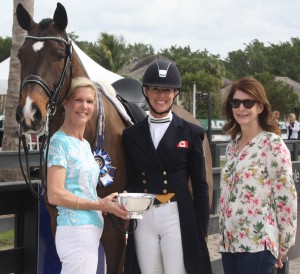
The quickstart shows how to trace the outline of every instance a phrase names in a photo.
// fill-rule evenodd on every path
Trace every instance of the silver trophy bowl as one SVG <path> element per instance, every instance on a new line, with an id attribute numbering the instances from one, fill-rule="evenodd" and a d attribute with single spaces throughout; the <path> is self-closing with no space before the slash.
<path id="1" fill-rule="evenodd" d="M 129 213 L 129 218 L 134 219 L 142 219 L 143 217 L 143 213 L 151 208 L 152 205 L 156 196 L 155 194 L 135 193 L 120 193 L 122 194 L 118 194 L 117 201 L 118 199 L 118 204 L 125 207 Z"/>

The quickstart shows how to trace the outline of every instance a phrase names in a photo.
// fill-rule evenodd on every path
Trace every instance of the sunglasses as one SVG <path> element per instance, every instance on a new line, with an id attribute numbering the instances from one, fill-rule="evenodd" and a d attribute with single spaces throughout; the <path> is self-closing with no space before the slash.
<path id="1" fill-rule="evenodd" d="M 250 99 L 246 99 L 242 100 L 238 99 L 232 99 L 229 101 L 229 105 L 230 104 L 232 108 L 239 108 L 241 104 L 242 103 L 245 108 L 250 109 L 255 105 L 256 101 L 257 100 Z"/>

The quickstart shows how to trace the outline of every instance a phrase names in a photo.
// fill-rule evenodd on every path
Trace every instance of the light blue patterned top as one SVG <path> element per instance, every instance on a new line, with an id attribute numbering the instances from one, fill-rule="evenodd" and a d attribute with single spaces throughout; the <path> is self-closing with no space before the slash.
<path id="1" fill-rule="evenodd" d="M 66 190 L 82 198 L 88 199 L 94 201 L 98 201 L 96 189 L 100 169 L 93 157 L 89 143 L 85 140 L 81 141 L 74 137 L 66 135 L 64 132 L 58 131 L 51 137 L 49 148 L 47 164 L 48 168 L 54 165 L 58 165 L 64 167 L 66 170 L 66 177 L 65 186 Z M 58 210 L 57 225 L 61 226 L 95 225 L 103 229 L 103 220 L 101 211 L 89 210 L 76 210 L 60 206 L 56 206 Z"/>

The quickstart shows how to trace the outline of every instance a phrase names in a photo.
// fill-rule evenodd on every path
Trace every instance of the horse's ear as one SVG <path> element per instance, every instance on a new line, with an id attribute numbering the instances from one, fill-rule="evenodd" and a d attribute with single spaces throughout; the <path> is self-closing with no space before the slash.
<path id="1" fill-rule="evenodd" d="M 62 31 L 66 29 L 68 23 L 68 19 L 66 11 L 64 7 L 61 3 L 57 3 L 57 7 L 54 13 L 53 19 L 57 27 Z"/>
<path id="2" fill-rule="evenodd" d="M 17 19 L 20 26 L 22 28 L 25 30 L 29 31 L 34 22 L 32 19 L 32 18 L 28 12 L 23 6 L 23 5 L 19 3 L 17 6 L 16 13 Z"/>

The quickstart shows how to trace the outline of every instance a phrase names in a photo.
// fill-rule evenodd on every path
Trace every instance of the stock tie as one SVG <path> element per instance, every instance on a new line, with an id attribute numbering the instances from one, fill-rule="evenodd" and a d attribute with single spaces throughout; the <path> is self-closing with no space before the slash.
<path id="1" fill-rule="evenodd" d="M 168 123 L 172 120 L 168 117 L 166 118 L 151 118 L 148 120 L 152 123 Z"/>

